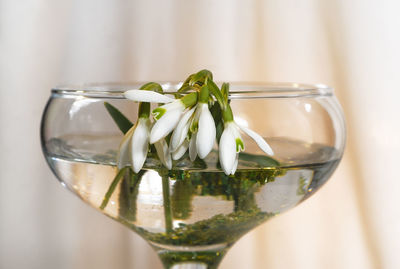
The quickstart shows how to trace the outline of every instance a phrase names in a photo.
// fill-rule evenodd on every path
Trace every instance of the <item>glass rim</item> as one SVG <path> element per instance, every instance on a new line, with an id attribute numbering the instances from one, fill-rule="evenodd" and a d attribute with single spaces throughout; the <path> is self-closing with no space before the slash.
<path id="1" fill-rule="evenodd" d="M 256 82 L 231 82 L 230 85 L 229 99 L 243 99 L 266 98 L 289 98 L 308 97 L 331 96 L 333 95 L 333 88 L 323 84 L 313 84 L 282 82 L 270 82 L 266 83 Z M 81 97 L 107 99 L 126 99 L 123 93 L 128 90 L 138 89 L 145 83 L 135 82 L 130 83 L 93 83 L 77 85 L 62 85 L 54 87 L 51 91 L 53 95 L 72 98 Z M 177 91 L 182 84 L 182 82 L 159 82 L 164 90 L 166 94 L 171 94 L 178 93 Z M 223 83 L 217 83 L 219 86 Z"/>

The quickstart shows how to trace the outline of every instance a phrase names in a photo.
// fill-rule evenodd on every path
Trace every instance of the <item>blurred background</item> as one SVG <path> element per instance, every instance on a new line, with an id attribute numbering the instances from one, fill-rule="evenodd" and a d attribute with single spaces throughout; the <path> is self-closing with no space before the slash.
<path id="1" fill-rule="evenodd" d="M 292 0 L 208 0 L 196 1 L 178 0 L 156 1 L 152 0 L 122 1 L 93 0 L 81 1 L 22 1 L 0 0 L 0 264 L 0 268 L 14 269 L 27 268 L 97 268 L 161 268 L 161 264 L 148 245 L 138 236 L 84 204 L 79 199 L 59 185 L 42 156 L 39 138 L 39 129 L 41 114 L 49 96 L 50 88 L 58 84 L 91 82 L 179 80 L 196 71 L 205 68 L 212 70 L 216 79 L 224 81 L 285 81 L 328 84 L 334 88 L 346 115 L 348 131 L 347 146 L 343 161 L 329 182 L 311 198 L 296 208 L 273 219 L 242 238 L 227 255 L 220 268 L 305 268 L 309 269 L 378 268 L 400 268 L 398 253 L 400 246 L 400 180 L 398 171 L 400 147 L 400 22 L 398 1 Z"/>

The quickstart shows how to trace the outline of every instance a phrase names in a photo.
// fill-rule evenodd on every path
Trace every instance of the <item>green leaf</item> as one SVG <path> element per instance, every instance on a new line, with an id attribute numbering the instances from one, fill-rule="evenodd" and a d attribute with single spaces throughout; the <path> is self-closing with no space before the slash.
<path id="1" fill-rule="evenodd" d="M 123 177 L 125 173 L 126 170 L 130 168 L 131 167 L 125 167 L 120 170 L 119 171 L 113 180 L 108 190 L 105 195 L 101 205 L 100 208 L 102 211 L 106 207 L 109 201 L 109 200 L 115 189 L 118 184 Z"/>
<path id="2" fill-rule="evenodd" d="M 280 163 L 276 160 L 270 157 L 263 155 L 259 155 L 251 154 L 243 152 L 240 152 L 239 155 L 239 160 L 249 161 L 254 162 L 260 165 L 260 167 L 279 167 L 280 165 Z"/>
<path id="3" fill-rule="evenodd" d="M 129 129 L 133 126 L 133 123 L 127 118 L 115 107 L 109 103 L 108 102 L 104 102 L 104 106 L 105 106 L 110 115 L 113 119 L 121 131 L 125 134 L 127 133 Z"/>
<path id="4" fill-rule="evenodd" d="M 223 122 L 221 121 L 219 121 L 216 126 L 216 133 L 217 143 L 219 144 L 220 139 L 222 135 L 224 129 Z"/>
<path id="5" fill-rule="evenodd" d="M 218 144 L 219 144 L 220 138 L 222 134 L 224 127 L 223 129 L 222 113 L 220 105 L 215 103 L 215 104 L 211 106 L 210 111 L 214 120 L 216 127 L 216 136 Z"/>

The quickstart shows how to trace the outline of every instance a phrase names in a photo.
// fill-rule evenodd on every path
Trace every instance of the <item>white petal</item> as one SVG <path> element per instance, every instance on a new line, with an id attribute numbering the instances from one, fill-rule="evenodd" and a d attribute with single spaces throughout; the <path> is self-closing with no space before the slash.
<path id="1" fill-rule="evenodd" d="M 139 118 L 136 128 L 133 133 L 131 143 L 132 164 L 134 172 L 137 173 L 141 170 L 146 159 L 148 151 L 149 143 L 150 119 L 145 119 Z"/>
<path id="2" fill-rule="evenodd" d="M 263 151 L 267 154 L 270 155 L 274 155 L 273 151 L 266 141 L 265 141 L 263 137 L 252 130 L 246 127 L 238 125 L 243 132 L 244 132 L 254 140 L 260 148 Z"/>
<path id="3" fill-rule="evenodd" d="M 151 131 L 150 138 L 150 143 L 152 144 L 165 137 L 176 127 L 181 116 L 183 109 L 184 111 L 184 107 L 183 105 L 175 109 L 168 110 L 154 125 Z"/>
<path id="4" fill-rule="evenodd" d="M 200 158 L 203 159 L 209 154 L 213 147 L 216 137 L 216 129 L 214 121 L 212 116 L 208 108 L 208 104 L 202 104 L 200 110 L 201 108 L 201 113 L 199 119 L 198 132 L 196 140 L 197 151 Z"/>
<path id="5" fill-rule="evenodd" d="M 233 168 L 232 167 L 231 175 L 234 175 L 237 169 L 238 165 L 238 161 L 239 153 L 236 153 L 236 156 Z"/>
<path id="6" fill-rule="evenodd" d="M 163 108 L 167 110 L 167 111 L 170 110 L 179 109 L 180 107 L 184 107 L 183 103 L 179 100 L 174 100 L 173 102 L 167 103 L 159 107 L 162 108 Z"/>
<path id="7" fill-rule="evenodd" d="M 196 141 L 197 133 L 193 133 L 191 139 L 190 138 L 189 151 L 189 156 L 191 161 L 193 162 L 196 158 L 197 154 L 196 145 Z"/>
<path id="8" fill-rule="evenodd" d="M 172 153 L 172 158 L 173 160 L 177 160 L 181 158 L 185 153 L 188 149 L 189 146 L 189 142 L 186 138 L 183 143 Z"/>
<path id="9" fill-rule="evenodd" d="M 117 159 L 117 165 L 119 169 L 123 168 L 124 167 L 129 164 L 130 164 L 129 147 L 131 140 L 132 135 L 135 129 L 135 126 L 132 126 L 124 136 L 120 144 Z"/>
<path id="10" fill-rule="evenodd" d="M 154 144 L 159 158 L 162 163 L 166 168 L 171 169 L 172 167 L 172 162 L 171 155 L 168 148 L 168 145 L 164 139 L 162 139 L 160 140 Z"/>
<path id="11" fill-rule="evenodd" d="M 231 174 L 232 171 L 235 164 L 236 156 L 236 144 L 234 135 L 231 124 L 229 124 L 224 130 L 221 136 L 220 142 L 219 145 L 219 159 L 221 166 L 221 167 L 227 175 Z"/>
<path id="12" fill-rule="evenodd" d="M 190 126 L 190 122 L 189 120 L 195 110 L 195 108 L 193 108 L 188 111 L 184 113 L 174 131 L 173 132 L 170 143 L 170 149 L 172 152 L 176 151 L 179 146 L 183 143 L 188 133 L 188 131 Z"/>
<path id="13" fill-rule="evenodd" d="M 124 96 L 128 99 L 135 101 L 141 102 L 162 103 L 169 103 L 175 101 L 175 99 L 171 98 L 159 93 L 153 91 L 139 90 L 129 90 L 124 93 Z"/>
<path id="14" fill-rule="evenodd" d="M 230 127 L 232 131 L 235 141 L 236 148 L 236 152 L 239 153 L 239 152 L 244 150 L 244 143 L 244 142 L 240 133 L 239 128 L 236 123 L 232 123 L 231 125 L 230 123 Z M 241 146 L 238 145 L 239 140 L 243 143 L 243 145 Z"/>

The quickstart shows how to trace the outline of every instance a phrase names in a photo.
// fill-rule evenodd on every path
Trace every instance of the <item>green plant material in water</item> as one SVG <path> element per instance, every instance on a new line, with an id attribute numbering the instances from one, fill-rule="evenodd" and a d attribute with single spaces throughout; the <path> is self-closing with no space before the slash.
<path id="1" fill-rule="evenodd" d="M 221 106 L 217 103 L 216 103 L 211 106 L 210 111 L 213 117 L 216 127 L 216 135 L 217 143 L 219 143 L 221 135 L 222 135 L 224 128 L 223 122 L 222 119 L 222 113 Z"/>
<path id="2" fill-rule="evenodd" d="M 183 246 L 201 246 L 222 243 L 233 243 L 241 236 L 274 215 L 273 213 L 268 213 L 260 211 L 257 207 L 246 211 L 238 211 L 226 215 L 220 214 L 216 215 L 209 219 L 204 220 L 188 225 L 182 224 L 177 228 L 169 232 L 161 233 L 153 233 L 149 232 L 144 229 L 133 226 L 131 227 L 145 238 L 150 241 L 161 244 Z"/>
<path id="3" fill-rule="evenodd" d="M 208 269 L 216 269 L 226 253 L 228 249 L 227 248 L 222 250 L 216 251 L 207 251 L 185 252 L 164 251 L 161 253 L 159 253 L 159 257 L 166 268 L 171 268 L 171 265 L 177 264 L 188 263 L 193 263 L 193 262 L 202 264 L 206 264 Z"/>
<path id="4" fill-rule="evenodd" d="M 173 193 L 171 197 L 172 212 L 173 218 L 178 219 L 185 219 L 189 218 L 192 211 L 192 201 L 194 194 L 195 190 L 195 186 L 193 186 L 191 180 L 177 180 L 173 187 Z"/>
<path id="5" fill-rule="evenodd" d="M 137 174 L 130 169 L 125 174 L 120 186 L 119 205 L 119 214 L 124 217 L 127 221 L 135 221 L 136 219 L 137 204 L 136 202 L 140 184 L 144 171 L 142 170 Z"/>
<path id="6" fill-rule="evenodd" d="M 165 220 L 165 224 L 167 233 L 169 233 L 173 231 L 172 224 L 171 205 L 170 195 L 169 188 L 169 181 L 168 177 L 164 175 L 163 177 L 162 175 L 162 180 L 163 200 L 164 214 Z"/>
<path id="7" fill-rule="evenodd" d="M 239 155 L 239 160 L 242 161 L 246 161 L 254 163 L 257 163 L 259 168 L 264 168 L 279 167 L 280 165 L 280 163 L 276 160 L 271 157 L 265 155 L 261 155 L 251 154 L 244 152 L 240 152 Z"/>

